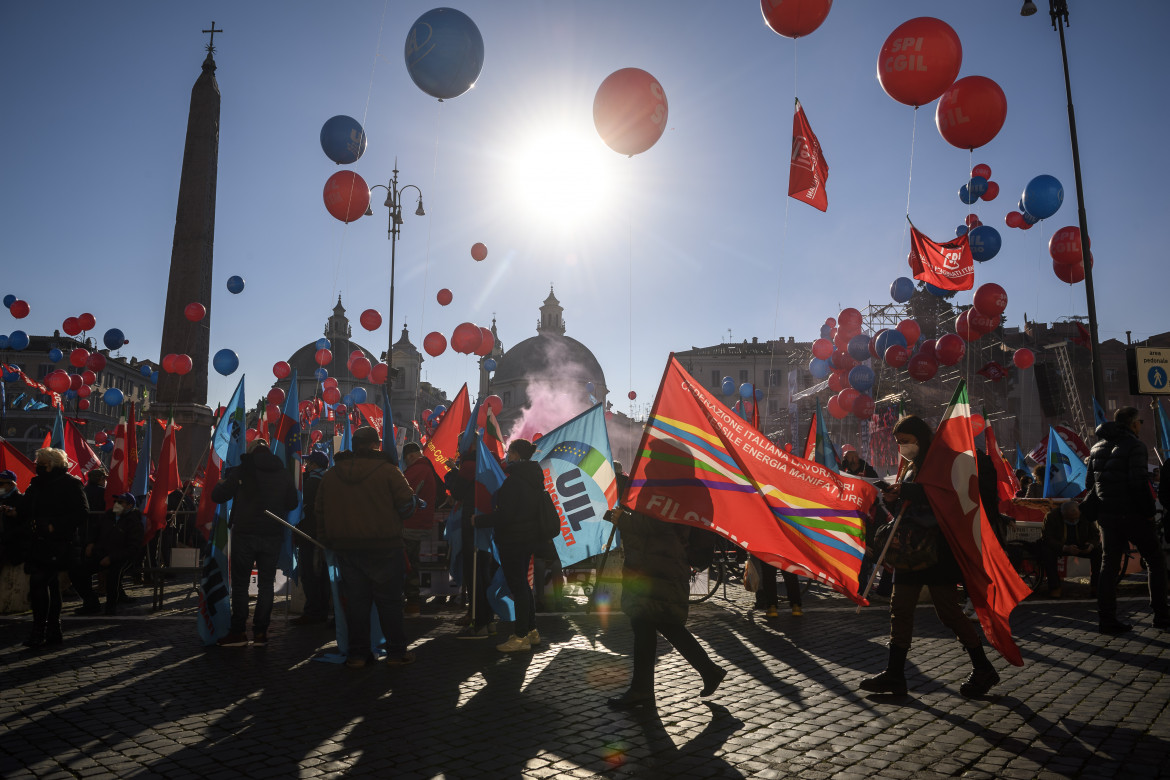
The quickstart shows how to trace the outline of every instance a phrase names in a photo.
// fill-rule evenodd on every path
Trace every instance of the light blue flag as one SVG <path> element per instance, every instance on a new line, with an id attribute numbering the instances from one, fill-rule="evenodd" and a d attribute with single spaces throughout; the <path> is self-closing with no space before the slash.
<path id="1" fill-rule="evenodd" d="M 1016 469 L 1019 470 L 1027 471 L 1028 469 L 1027 463 L 1021 447 L 1017 440 L 1016 449 Z"/>
<path id="2" fill-rule="evenodd" d="M 817 398 L 817 412 L 816 421 L 817 425 L 816 440 L 814 451 L 814 460 L 835 474 L 839 473 L 838 464 L 841 458 L 828 433 L 825 421 L 826 415 Z"/>
<path id="3" fill-rule="evenodd" d="M 331 550 L 325 550 L 325 556 L 334 607 L 336 641 L 338 653 L 325 653 L 314 657 L 313 660 L 329 663 L 339 664 L 344 663 L 349 654 L 348 641 L 348 627 L 342 595 L 342 583 L 337 553 Z M 382 632 L 376 606 L 371 606 L 370 651 L 377 659 L 386 655 L 386 641 Z"/>
<path id="4" fill-rule="evenodd" d="M 51 434 L 50 447 L 58 449 L 64 449 L 65 444 L 64 433 L 64 427 L 61 406 L 57 406 L 56 415 Z"/>
<path id="5" fill-rule="evenodd" d="M 561 518 L 561 533 L 554 541 L 562 566 L 569 566 L 587 558 L 603 553 L 610 537 L 613 526 L 603 515 L 617 503 L 617 486 L 603 408 L 596 405 L 541 437 L 536 443 L 537 448 L 532 460 L 539 463 L 544 474 L 545 488 L 551 496 Z"/>
<path id="6" fill-rule="evenodd" d="M 303 513 L 300 489 L 300 443 L 299 400 L 297 386 L 297 373 L 295 369 L 291 373 L 290 386 L 281 415 L 277 422 L 272 451 L 290 472 L 298 489 L 298 504 L 288 515 L 287 522 L 295 526 L 299 524 Z M 299 582 L 294 564 L 294 553 L 291 530 L 284 528 L 282 545 L 277 564 L 277 568 L 291 576 L 294 582 Z"/>
<path id="7" fill-rule="evenodd" d="M 495 456 L 483 443 L 482 436 L 476 435 L 476 498 L 480 499 L 479 490 L 480 484 L 491 495 L 494 509 L 494 496 L 505 480 L 506 476 Z M 487 599 L 494 612 L 502 619 L 509 621 L 515 620 L 515 608 L 513 599 L 500 566 L 495 573 L 487 588 Z M 496 562 L 500 562 L 498 549 L 494 541 L 492 529 L 475 528 L 475 544 L 477 549 L 490 551 Z M 477 512 L 482 511 L 481 501 L 477 499 L 476 504 Z"/>
<path id="8" fill-rule="evenodd" d="M 338 452 L 352 451 L 352 432 L 348 407 L 344 417 L 344 425 L 342 438 Z"/>
<path id="9" fill-rule="evenodd" d="M 204 646 L 213 644 L 230 631 L 230 582 L 226 548 L 229 538 L 228 521 L 231 505 L 231 501 L 218 506 L 205 552 L 200 581 L 197 629 Z M 212 435 L 212 450 L 221 467 L 221 473 L 230 467 L 239 465 L 241 455 L 245 450 L 246 409 L 244 398 L 244 377 L 242 376 Z M 149 449 L 145 449 L 145 460 L 149 461 Z M 210 490 L 203 500 L 210 501 Z"/>
<path id="10" fill-rule="evenodd" d="M 1167 415 L 1162 406 L 1160 398 L 1155 408 L 1156 434 L 1158 442 L 1158 446 L 1161 450 L 1162 459 L 1165 459 L 1170 448 L 1170 421 L 1168 421 Z"/>
<path id="11" fill-rule="evenodd" d="M 137 497 L 145 497 L 150 489 L 149 476 L 151 461 L 150 455 L 152 447 L 152 428 L 151 421 L 148 415 L 146 422 L 144 442 L 138 451 L 140 455 L 132 482 L 130 492 Z M 127 436 L 133 435 L 137 437 L 137 432 L 127 432 Z M 208 488 L 208 497 L 210 494 L 210 488 Z"/>
<path id="12" fill-rule="evenodd" d="M 1093 396 L 1092 401 L 1095 423 L 1095 427 L 1105 424 L 1107 419 L 1104 411 L 1097 399 Z"/>
<path id="13" fill-rule="evenodd" d="M 475 445 L 475 439 L 480 409 L 485 397 L 481 394 L 478 398 L 468 420 L 465 430 L 460 435 L 458 441 L 459 452 L 466 452 L 472 449 Z"/>
<path id="14" fill-rule="evenodd" d="M 1054 429 L 1050 428 L 1043 498 L 1074 498 L 1085 490 L 1087 468 L 1084 464 Z"/>

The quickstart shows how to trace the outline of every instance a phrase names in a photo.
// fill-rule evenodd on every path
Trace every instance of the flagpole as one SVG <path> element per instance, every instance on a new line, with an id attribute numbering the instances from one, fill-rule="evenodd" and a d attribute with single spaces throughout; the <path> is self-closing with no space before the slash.
<path id="1" fill-rule="evenodd" d="M 328 550 L 325 546 L 314 538 L 269 510 L 265 510 L 264 514 L 280 523 L 304 539 L 310 542 L 322 550 Z"/>
<path id="2" fill-rule="evenodd" d="M 904 502 L 900 511 L 893 521 L 891 531 L 873 568 L 869 577 L 865 588 L 860 596 L 861 600 L 866 600 L 876 578 L 881 570 L 886 554 L 899 525 L 902 517 L 910 502 Z M 895 479 L 896 484 L 900 482 L 908 467 L 908 462 L 904 459 L 899 462 L 899 469 Z M 860 614 L 862 605 L 858 604 L 855 614 Z"/>

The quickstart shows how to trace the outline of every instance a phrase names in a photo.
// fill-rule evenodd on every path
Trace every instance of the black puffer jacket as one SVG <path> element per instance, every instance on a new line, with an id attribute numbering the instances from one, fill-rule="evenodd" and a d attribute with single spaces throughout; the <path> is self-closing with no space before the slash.
<path id="1" fill-rule="evenodd" d="M 284 526 L 264 514 L 266 510 L 286 519 L 290 511 L 297 507 L 299 498 L 292 476 L 279 458 L 266 447 L 258 447 L 251 453 L 242 455 L 240 465 L 228 469 L 214 488 L 211 497 L 218 504 L 233 500 L 229 521 L 232 532 L 274 537 L 283 535 Z"/>
<path id="2" fill-rule="evenodd" d="M 685 625 L 689 610 L 690 572 L 687 555 L 687 546 L 692 529 L 684 525 L 664 522 L 638 512 L 623 512 L 617 521 L 625 554 L 623 571 L 621 605 L 623 611 L 632 618 L 676 625 Z"/>
<path id="3" fill-rule="evenodd" d="M 25 557 L 26 567 L 37 567 L 53 570 L 65 570 L 73 565 L 78 549 L 78 529 L 83 528 L 88 518 L 88 506 L 82 482 L 62 468 L 56 468 L 34 475 L 19 509 L 27 551 Z"/>
<path id="4" fill-rule="evenodd" d="M 1097 427 L 1095 433 L 1099 440 L 1092 447 L 1088 461 L 1086 487 L 1094 492 L 1100 501 L 1099 517 L 1103 518 L 1127 516 L 1145 518 L 1153 518 L 1155 511 L 1154 500 L 1147 476 L 1148 450 L 1145 444 L 1130 430 L 1110 420 Z"/>
<path id="5" fill-rule="evenodd" d="M 528 460 L 512 462 L 506 469 L 507 476 L 495 496 L 495 512 L 475 516 L 475 526 L 495 529 L 495 538 L 498 545 L 534 548 L 541 540 L 539 530 L 539 498 L 544 489 L 543 472 L 538 462 Z"/>

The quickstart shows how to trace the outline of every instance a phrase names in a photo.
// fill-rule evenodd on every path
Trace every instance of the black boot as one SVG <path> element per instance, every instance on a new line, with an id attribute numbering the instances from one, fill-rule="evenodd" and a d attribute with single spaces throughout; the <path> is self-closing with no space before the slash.
<path id="1" fill-rule="evenodd" d="M 981 645 L 974 648 L 966 648 L 972 662 L 973 669 L 964 682 L 960 685 L 960 694 L 966 698 L 977 698 L 986 695 L 991 688 L 1000 681 L 1000 677 L 987 657 Z"/>
<path id="2" fill-rule="evenodd" d="M 47 622 L 45 634 L 45 645 L 59 645 L 63 644 L 63 636 L 60 618 L 56 619 L 51 619 Z"/>
<path id="3" fill-rule="evenodd" d="M 23 642 L 24 646 L 35 649 L 41 647 L 45 644 L 45 626 L 43 622 L 34 622 L 33 627 L 27 639 Z"/>
<path id="4" fill-rule="evenodd" d="M 905 695 L 908 691 L 905 676 L 905 665 L 908 649 L 891 644 L 889 648 L 889 658 L 887 669 L 878 675 L 863 679 L 860 684 L 861 689 L 869 692 Z"/>
<path id="5" fill-rule="evenodd" d="M 82 606 L 76 609 L 75 614 L 80 615 L 93 615 L 100 614 L 102 610 L 101 603 L 96 595 L 91 598 L 86 598 Z"/>
<path id="6" fill-rule="evenodd" d="M 621 695 L 608 700 L 607 704 L 611 709 L 626 710 L 644 707 L 654 708 L 655 702 L 653 691 L 642 691 L 631 688 Z"/>

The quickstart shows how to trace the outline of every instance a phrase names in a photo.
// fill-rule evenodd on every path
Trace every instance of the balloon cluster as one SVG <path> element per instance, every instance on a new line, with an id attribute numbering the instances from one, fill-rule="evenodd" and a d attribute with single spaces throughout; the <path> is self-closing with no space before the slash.
<path id="1" fill-rule="evenodd" d="M 10 312 L 15 319 L 22 319 L 27 317 L 30 312 L 30 307 L 28 303 L 12 294 L 4 295 L 3 301 L 4 305 Z"/>
<path id="2" fill-rule="evenodd" d="M 999 193 L 999 185 L 991 179 L 991 168 L 985 164 L 978 164 L 972 169 L 968 182 L 959 189 L 959 198 L 964 204 L 971 205 L 979 200 L 990 201 L 995 199 Z"/>
<path id="3" fill-rule="evenodd" d="M 1053 216 L 1059 209 L 1063 201 L 1064 194 L 1062 185 L 1054 176 L 1043 174 L 1032 179 L 1025 187 L 1018 204 L 1018 211 L 1008 212 L 1004 219 L 1007 226 L 1026 230 L 1039 221 Z"/>
<path id="4" fill-rule="evenodd" d="M 495 337 L 489 329 L 467 321 L 457 326 L 450 337 L 450 346 L 456 352 L 464 354 L 473 354 L 483 357 L 489 355 L 495 344 Z M 434 331 L 424 337 L 423 344 L 424 350 L 433 357 L 439 356 L 447 349 L 448 339 L 441 333 Z"/>
<path id="5" fill-rule="evenodd" d="M 1080 283 L 1085 277 L 1082 252 L 1087 256 L 1092 267 L 1093 257 L 1089 247 L 1092 241 L 1086 240 L 1082 251 L 1080 228 L 1073 226 L 1066 226 L 1054 232 L 1049 242 L 1049 252 L 1053 262 L 1053 270 L 1057 277 L 1069 284 Z"/>
<path id="6" fill-rule="evenodd" d="M 76 336 L 84 331 L 88 331 L 94 328 L 96 324 L 96 318 L 91 313 L 84 313 L 76 317 L 69 317 L 64 320 L 62 324 L 62 329 L 68 336 Z"/>
<path id="7" fill-rule="evenodd" d="M 873 413 L 874 401 L 869 393 L 875 380 L 874 371 L 865 362 L 877 355 L 874 339 L 862 332 L 862 315 L 856 308 L 845 308 L 835 318 L 829 317 L 822 326 L 820 336 L 812 345 L 813 357 L 809 364 L 810 374 L 819 379 L 827 379 L 829 389 L 834 393 L 827 405 L 830 414 L 839 419 L 851 414 L 861 419 L 868 419 Z"/>
<path id="8" fill-rule="evenodd" d="M 172 353 L 162 357 L 161 366 L 165 373 L 173 373 L 181 376 L 185 375 L 191 371 L 193 367 L 193 360 L 189 355 Z"/>

